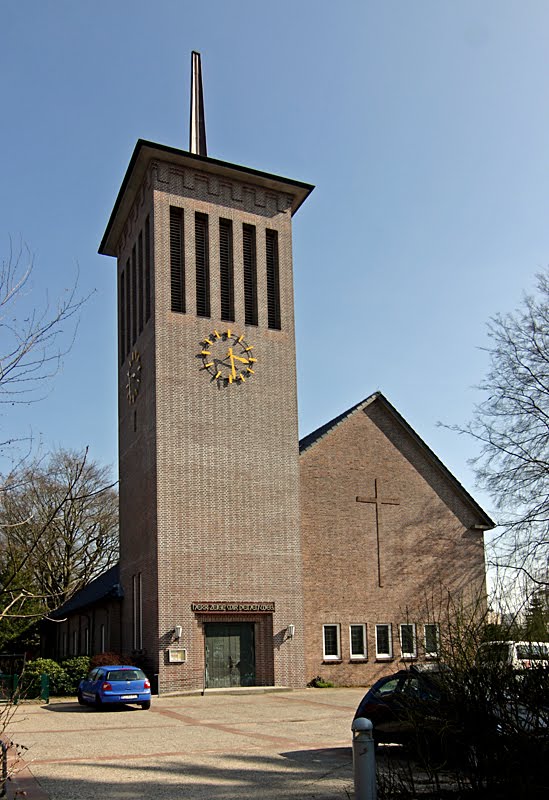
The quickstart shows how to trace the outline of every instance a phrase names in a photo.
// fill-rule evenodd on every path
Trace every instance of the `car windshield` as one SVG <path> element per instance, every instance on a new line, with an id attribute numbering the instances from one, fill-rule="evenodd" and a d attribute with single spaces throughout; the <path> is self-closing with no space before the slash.
<path id="1" fill-rule="evenodd" d="M 507 643 L 489 643 L 491 644 L 482 645 L 478 653 L 478 660 L 482 663 L 488 664 L 507 660 L 509 652 L 509 647 Z"/>
<path id="2" fill-rule="evenodd" d="M 124 681 L 143 680 L 145 677 L 144 673 L 138 669 L 120 669 L 116 670 L 111 670 L 107 672 L 106 679 L 112 681 Z"/>
<path id="3" fill-rule="evenodd" d="M 530 643 L 532 644 L 521 645 L 517 646 L 517 657 L 522 660 L 549 660 L 549 648 L 547 645 L 539 643 L 540 644 Z"/>

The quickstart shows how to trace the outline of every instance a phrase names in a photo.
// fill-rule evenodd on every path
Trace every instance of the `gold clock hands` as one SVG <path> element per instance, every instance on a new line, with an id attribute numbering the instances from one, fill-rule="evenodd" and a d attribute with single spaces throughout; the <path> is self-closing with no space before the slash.
<path id="1" fill-rule="evenodd" d="M 233 353 L 232 347 L 229 347 L 227 356 L 229 357 L 231 365 L 231 376 L 233 380 L 236 378 L 235 357 Z"/>
<path id="2" fill-rule="evenodd" d="M 233 355 L 234 360 L 236 360 L 240 362 L 245 364 L 249 364 L 250 363 L 249 359 L 238 357 L 240 356 Z"/>

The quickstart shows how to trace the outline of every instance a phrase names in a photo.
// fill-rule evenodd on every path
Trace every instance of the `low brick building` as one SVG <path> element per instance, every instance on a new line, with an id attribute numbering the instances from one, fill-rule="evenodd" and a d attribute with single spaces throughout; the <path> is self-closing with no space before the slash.
<path id="1" fill-rule="evenodd" d="M 445 602 L 450 595 L 454 603 L 476 608 L 485 606 L 485 573 L 483 531 L 494 527 L 491 520 L 382 394 L 377 392 L 300 441 L 300 477 L 306 674 L 309 681 L 316 675 L 340 685 L 366 685 L 403 663 L 431 660 L 439 655 L 440 625 L 446 624 Z"/>

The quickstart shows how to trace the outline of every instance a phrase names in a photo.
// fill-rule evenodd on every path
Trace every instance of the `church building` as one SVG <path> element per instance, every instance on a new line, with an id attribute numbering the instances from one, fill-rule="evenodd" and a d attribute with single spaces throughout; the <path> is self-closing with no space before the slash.
<path id="1" fill-rule="evenodd" d="M 189 151 L 141 140 L 137 142 L 98 252 L 116 259 L 118 294 L 118 370 L 120 509 L 120 563 L 60 608 L 51 648 L 58 657 L 106 651 L 121 652 L 142 665 L 164 693 L 236 686 L 302 686 L 319 675 L 341 685 L 364 685 L 400 662 L 436 658 L 440 623 L 431 599 L 440 590 L 484 594 L 483 532 L 494 524 L 381 393 L 373 395 L 298 442 L 292 246 L 292 219 L 313 188 L 310 184 L 215 159 L 207 155 L 199 56 L 194 54 Z"/>

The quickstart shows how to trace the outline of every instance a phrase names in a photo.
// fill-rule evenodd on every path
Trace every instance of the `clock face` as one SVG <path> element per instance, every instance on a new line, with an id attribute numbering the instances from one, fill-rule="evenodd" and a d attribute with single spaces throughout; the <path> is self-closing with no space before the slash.
<path id="1" fill-rule="evenodd" d="M 141 378 L 141 361 L 139 353 L 137 351 L 133 351 L 130 356 L 127 374 L 127 382 L 126 387 L 128 400 L 130 404 L 134 403 L 137 397 L 140 388 Z"/>
<path id="2" fill-rule="evenodd" d="M 202 361 L 202 369 L 208 372 L 212 382 L 216 382 L 218 386 L 237 385 L 243 384 L 254 375 L 257 360 L 253 352 L 253 347 L 237 332 L 228 329 L 222 332 L 215 330 L 201 341 L 202 349 L 199 356 Z"/>

